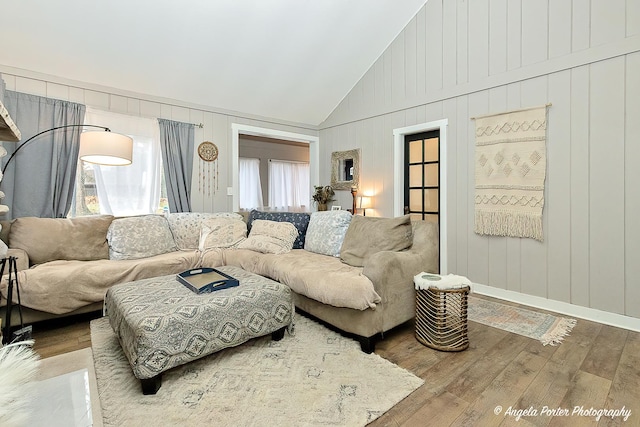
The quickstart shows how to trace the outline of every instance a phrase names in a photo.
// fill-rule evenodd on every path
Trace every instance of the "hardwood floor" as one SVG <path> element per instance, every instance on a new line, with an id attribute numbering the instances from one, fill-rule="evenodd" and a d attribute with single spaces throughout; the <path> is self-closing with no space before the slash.
<path id="1" fill-rule="evenodd" d="M 377 354 L 406 369 L 425 380 L 425 384 L 371 424 L 371 426 L 578 426 L 640 426 L 640 333 L 579 319 L 577 325 L 560 346 L 543 346 L 538 341 L 469 321 L 470 348 L 460 353 L 439 352 L 424 346 L 415 339 L 413 322 L 409 322 L 388 333 L 376 347 Z M 38 325 L 34 326 L 35 349 L 43 358 L 91 346 L 89 320 L 96 315 L 43 327 Z M 622 415 L 614 418 L 603 416 L 597 422 L 595 416 L 570 415 L 576 407 L 584 410 L 623 409 L 632 412 L 625 423 Z M 554 417 L 542 414 L 545 407 L 550 411 L 568 410 L 568 415 L 561 414 Z M 515 410 L 528 410 L 530 414 L 537 410 L 538 416 L 524 415 L 517 420 Z M 494 412 L 499 405 L 502 409 L 497 416 Z M 510 407 L 513 415 L 504 415 Z"/>
<path id="2" fill-rule="evenodd" d="M 90 320 L 101 316 L 101 312 L 95 312 L 72 317 L 59 319 L 48 322 L 42 322 L 34 324 L 32 336 L 35 341 L 34 346 L 34 350 L 39 354 L 41 358 L 45 358 L 90 347 L 91 347 L 90 328 Z"/>

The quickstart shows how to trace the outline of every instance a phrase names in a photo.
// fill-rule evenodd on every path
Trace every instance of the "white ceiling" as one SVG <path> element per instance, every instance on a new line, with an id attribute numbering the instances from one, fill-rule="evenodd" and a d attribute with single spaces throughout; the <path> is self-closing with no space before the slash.
<path id="1" fill-rule="evenodd" d="M 428 0 L 45 0 L 0 0 L 0 14 L 3 18 L 0 27 L 0 65 L 33 71 L 76 81 L 177 100 L 193 104 L 318 126 L 327 117 L 424 4 Z"/>

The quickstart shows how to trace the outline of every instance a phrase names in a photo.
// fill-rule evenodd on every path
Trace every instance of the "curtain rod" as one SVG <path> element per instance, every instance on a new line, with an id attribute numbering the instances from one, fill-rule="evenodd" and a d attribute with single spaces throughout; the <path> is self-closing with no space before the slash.
<path id="1" fill-rule="evenodd" d="M 552 106 L 552 103 L 548 103 L 543 105 L 518 109 L 507 111 L 496 113 L 494 113 L 472 117 L 471 116 L 470 120 L 474 120 L 482 118 L 485 118 L 498 115 L 505 114 L 520 112 L 531 110 L 544 107 L 548 108 L 548 107 Z"/>
<path id="2" fill-rule="evenodd" d="M 270 162 L 274 161 L 279 162 L 286 163 L 305 164 L 309 164 L 309 162 L 307 161 L 297 161 L 289 160 L 275 159 L 271 159 L 271 158 L 267 160 Z"/>

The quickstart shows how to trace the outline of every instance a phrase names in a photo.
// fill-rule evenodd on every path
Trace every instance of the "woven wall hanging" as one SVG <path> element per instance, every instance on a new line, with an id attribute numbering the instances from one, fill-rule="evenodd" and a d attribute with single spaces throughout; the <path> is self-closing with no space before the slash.
<path id="1" fill-rule="evenodd" d="M 218 174 L 219 172 L 217 162 L 219 152 L 217 147 L 213 142 L 206 141 L 199 144 L 198 149 L 198 154 L 200 158 L 199 165 L 199 192 L 210 196 L 218 191 Z"/>
<path id="2" fill-rule="evenodd" d="M 476 125 L 475 218 L 475 233 L 482 235 L 489 235 L 533 238 L 543 242 L 542 218 L 544 202 L 544 188 L 546 173 L 546 139 L 547 121 L 546 114 L 548 105 L 485 116 L 475 118 Z"/>

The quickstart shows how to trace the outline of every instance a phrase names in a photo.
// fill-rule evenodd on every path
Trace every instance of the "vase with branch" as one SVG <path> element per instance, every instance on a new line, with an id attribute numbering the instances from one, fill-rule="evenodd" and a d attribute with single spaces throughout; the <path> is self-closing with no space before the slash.
<path id="1" fill-rule="evenodd" d="M 333 197 L 335 193 L 332 187 L 327 185 L 328 186 L 314 186 L 315 191 L 312 198 L 315 203 L 316 203 L 318 211 L 327 211 L 327 204 L 335 200 Z"/>

